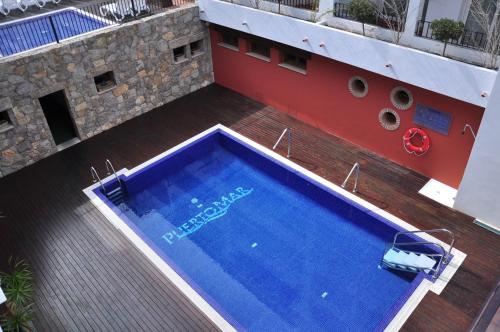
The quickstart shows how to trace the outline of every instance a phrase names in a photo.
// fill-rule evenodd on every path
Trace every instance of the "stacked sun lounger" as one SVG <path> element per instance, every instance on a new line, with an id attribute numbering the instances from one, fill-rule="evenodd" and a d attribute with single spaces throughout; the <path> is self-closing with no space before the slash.
<path id="1" fill-rule="evenodd" d="M 40 8 L 44 7 L 48 2 L 52 3 L 57 4 L 61 2 L 61 0 L 0 0 L 0 13 L 4 15 L 8 15 L 11 10 L 17 9 L 23 12 L 27 10 L 30 7 L 34 6 Z"/>
<path id="2" fill-rule="evenodd" d="M 147 5 L 146 0 L 118 0 L 118 1 L 104 5 L 99 8 L 101 16 L 105 16 L 112 15 L 116 21 L 121 21 L 128 15 L 132 16 L 136 16 L 143 12 L 150 12 L 150 7 Z"/>

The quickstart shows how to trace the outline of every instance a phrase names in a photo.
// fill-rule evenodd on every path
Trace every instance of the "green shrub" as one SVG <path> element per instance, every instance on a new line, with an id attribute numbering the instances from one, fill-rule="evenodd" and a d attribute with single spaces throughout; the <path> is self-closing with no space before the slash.
<path id="1" fill-rule="evenodd" d="M 34 292 L 33 279 L 33 275 L 26 261 L 9 258 L 9 264 L 12 270 L 8 273 L 0 272 L 0 283 L 7 300 L 6 302 L 7 310 L 3 314 L 0 321 L 2 328 L 6 331 L 14 331 L 29 330 L 29 325 L 32 318 L 32 305 Z"/>
<path id="2" fill-rule="evenodd" d="M 374 4 L 369 0 L 353 0 L 349 6 L 349 15 L 358 21 L 362 23 L 363 35 L 365 35 L 365 31 L 364 24 L 367 23 L 374 23 L 376 19 L 376 9 Z"/>
<path id="3" fill-rule="evenodd" d="M 442 19 L 434 20 L 431 24 L 432 33 L 435 38 L 443 42 L 444 46 L 442 55 L 444 56 L 447 44 L 450 39 L 459 39 L 463 32 L 464 28 L 464 23 L 445 18 Z"/>

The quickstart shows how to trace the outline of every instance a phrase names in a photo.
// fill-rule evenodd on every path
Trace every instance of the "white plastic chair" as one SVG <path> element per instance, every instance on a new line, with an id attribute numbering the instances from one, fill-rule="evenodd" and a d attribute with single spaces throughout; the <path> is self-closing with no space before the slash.
<path id="1" fill-rule="evenodd" d="M 147 4 L 146 0 L 131 0 L 133 1 L 135 12 L 136 10 L 135 16 L 137 16 L 142 12 L 150 12 L 151 10 L 149 6 Z"/>
<path id="2" fill-rule="evenodd" d="M 10 13 L 10 9 L 4 6 L 3 0 L 0 0 L 0 13 L 6 16 Z"/>
<path id="3" fill-rule="evenodd" d="M 21 0 L 21 2 L 24 6 L 28 7 L 31 6 L 35 6 L 39 8 L 41 8 L 45 6 L 46 4 L 46 0 Z"/>
<path id="4" fill-rule="evenodd" d="M 10 10 L 18 9 L 22 11 L 23 12 L 27 10 L 28 6 L 24 5 L 22 1 L 23 0 L 3 0 L 3 8 L 8 12 L 12 11 Z"/>
<path id="5" fill-rule="evenodd" d="M 127 14 L 133 16 L 134 14 L 132 7 L 132 4 L 130 0 L 120 0 L 116 2 L 104 5 L 99 8 L 100 13 L 103 17 L 111 14 L 114 17 L 116 21 L 122 21 Z"/>

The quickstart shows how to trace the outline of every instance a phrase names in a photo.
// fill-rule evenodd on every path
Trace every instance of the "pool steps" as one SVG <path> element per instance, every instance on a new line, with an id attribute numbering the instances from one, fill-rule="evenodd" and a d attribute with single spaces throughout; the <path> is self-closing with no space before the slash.
<path id="1" fill-rule="evenodd" d="M 417 254 L 415 253 L 391 248 L 384 256 L 384 260 L 385 264 L 403 269 L 407 269 L 413 272 L 417 272 L 424 271 L 424 272 L 431 271 L 435 264 L 436 264 L 436 260 L 423 254 Z"/>
<path id="2" fill-rule="evenodd" d="M 429 230 L 405 231 L 396 233 L 388 250 L 384 250 L 384 254 L 381 261 L 381 266 L 393 269 L 416 273 L 424 272 L 431 276 L 434 282 L 436 280 L 444 265 L 448 264 L 451 257 L 451 251 L 454 245 L 455 239 L 454 233 L 446 229 L 433 229 Z M 443 233 L 447 235 L 450 241 L 448 245 L 419 238 L 415 236 L 418 232 L 423 236 L 427 236 L 431 233 Z M 444 246 L 448 247 L 447 251 Z M 403 238 L 402 242 L 399 238 Z"/>
<path id="3" fill-rule="evenodd" d="M 108 199 L 116 205 L 118 205 L 124 201 L 124 192 L 122 183 L 109 159 L 106 159 L 105 162 L 108 176 L 109 175 L 113 174 L 117 182 L 118 186 L 111 190 L 104 186 L 98 173 L 92 165 L 90 169 L 93 180 L 94 183 L 99 182 L 101 189 L 101 191 L 105 194 Z"/>

